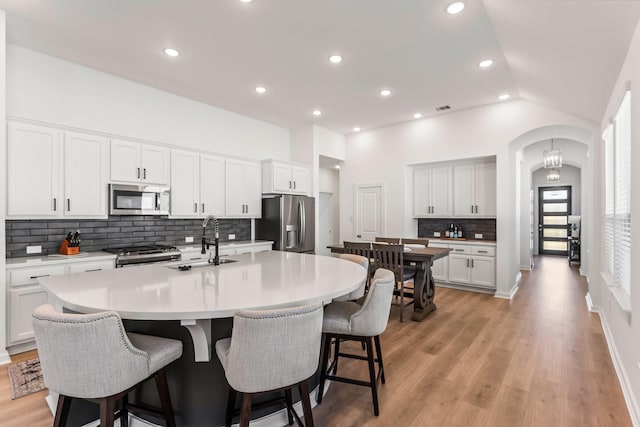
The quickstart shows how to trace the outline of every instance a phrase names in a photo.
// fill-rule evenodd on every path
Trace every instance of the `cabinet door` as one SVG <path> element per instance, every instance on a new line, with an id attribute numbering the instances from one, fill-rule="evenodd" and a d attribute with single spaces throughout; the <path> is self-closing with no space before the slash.
<path id="1" fill-rule="evenodd" d="M 449 272 L 448 276 L 449 282 L 466 283 L 471 283 L 470 268 L 470 257 L 466 255 L 462 255 L 450 254 L 448 258 L 449 258 Z"/>
<path id="2" fill-rule="evenodd" d="M 262 204 L 261 199 L 261 165 L 258 163 L 247 162 L 245 165 L 245 185 L 244 190 L 245 216 L 252 217 L 261 217 L 261 208 Z"/>
<path id="3" fill-rule="evenodd" d="M 298 194 L 302 194 L 306 195 L 311 193 L 311 172 L 309 168 L 298 166 L 291 166 L 291 176 L 293 187 L 293 192 Z"/>
<path id="4" fill-rule="evenodd" d="M 19 288 L 10 290 L 9 294 L 10 306 L 9 304 L 8 340 L 10 344 L 35 338 L 32 323 L 32 312 L 39 306 L 48 302 L 47 293 L 40 285 Z"/>
<path id="5" fill-rule="evenodd" d="M 480 286 L 495 288 L 495 258 L 491 257 L 474 256 L 470 258 L 472 263 L 471 274 L 471 284 Z"/>
<path id="6" fill-rule="evenodd" d="M 431 196 L 432 216 L 446 216 L 451 215 L 452 210 L 451 203 L 452 181 L 452 176 L 451 167 L 437 167 L 431 169 L 431 180 L 430 184 Z"/>
<path id="7" fill-rule="evenodd" d="M 168 185 L 170 180 L 170 170 L 169 161 L 170 157 L 169 150 L 163 147 L 151 145 L 143 144 L 141 146 L 141 161 L 140 166 L 142 170 L 141 173 L 141 178 L 142 182 L 150 184 Z"/>
<path id="8" fill-rule="evenodd" d="M 475 177 L 476 185 L 475 190 L 476 198 L 477 214 L 485 216 L 496 216 L 497 212 L 496 193 L 496 163 L 481 163 L 476 165 L 475 170 Z"/>
<path id="9" fill-rule="evenodd" d="M 293 189 L 292 166 L 286 164 L 276 163 L 271 163 L 270 166 L 266 166 L 272 168 L 271 172 L 273 188 L 272 187 L 273 192 L 278 193 L 290 193 Z"/>
<path id="10" fill-rule="evenodd" d="M 199 154 L 185 151 L 172 150 L 171 157 L 172 166 L 171 181 L 171 191 L 170 200 L 172 217 L 196 217 L 200 215 L 199 196 Z"/>
<path id="11" fill-rule="evenodd" d="M 7 213 L 9 217 L 41 216 L 54 217 L 62 214 L 63 206 L 60 190 L 61 180 L 61 145 L 60 141 L 61 133 L 57 130 L 45 127 L 18 123 L 8 123 L 7 166 Z"/>
<path id="12" fill-rule="evenodd" d="M 204 215 L 225 216 L 225 162 L 223 158 L 213 156 L 203 155 L 200 158 L 200 207 L 201 211 Z"/>
<path id="13" fill-rule="evenodd" d="M 106 138 L 94 135 L 71 132 L 64 132 L 64 190 L 65 194 L 64 201 L 64 215 L 82 217 L 107 217 L 107 187 L 106 174 L 108 159 Z"/>
<path id="14" fill-rule="evenodd" d="M 141 149 L 139 143 L 124 140 L 112 139 L 110 146 L 110 179 L 113 181 L 139 182 L 142 175 L 140 164 Z"/>
<path id="15" fill-rule="evenodd" d="M 115 262 L 112 260 L 103 260 L 100 261 L 76 262 L 69 264 L 69 273 L 75 273 L 92 272 L 97 271 L 115 269 Z"/>
<path id="16" fill-rule="evenodd" d="M 414 169 L 413 174 L 413 213 L 414 217 L 423 217 L 429 215 L 431 211 L 430 206 L 430 184 L 429 169 Z"/>
<path id="17" fill-rule="evenodd" d="M 453 216 L 469 216 L 475 214 L 475 190 L 474 192 L 475 169 L 473 165 L 462 165 L 453 167 Z"/>
<path id="18" fill-rule="evenodd" d="M 448 282 L 448 257 L 443 257 L 433 262 L 432 271 L 432 275 L 434 280 L 438 282 Z"/>
<path id="19" fill-rule="evenodd" d="M 225 162 L 225 211 L 227 216 L 233 216 L 238 217 L 245 216 L 244 188 L 245 174 L 245 161 L 227 159 Z"/>

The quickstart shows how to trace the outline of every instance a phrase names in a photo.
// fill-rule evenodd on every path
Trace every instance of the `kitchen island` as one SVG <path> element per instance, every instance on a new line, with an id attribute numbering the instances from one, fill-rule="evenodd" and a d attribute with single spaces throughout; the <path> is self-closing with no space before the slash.
<path id="1" fill-rule="evenodd" d="M 222 425 L 226 406 L 227 385 L 223 370 L 216 356 L 211 356 L 211 346 L 218 339 L 231 335 L 232 315 L 239 309 L 269 309 L 330 302 L 334 298 L 348 293 L 358 288 L 366 278 L 366 270 L 354 263 L 330 257 L 274 251 L 226 257 L 233 262 L 217 266 L 207 265 L 203 266 L 193 265 L 188 271 L 178 269 L 182 262 L 46 277 L 39 279 L 49 294 L 50 300 L 57 308 L 84 313 L 111 310 L 117 311 L 125 321 L 126 330 L 180 339 L 184 344 L 184 353 L 181 359 L 169 367 L 168 375 L 177 424 L 181 426 Z M 145 401 L 157 402 L 153 383 L 143 388 L 141 395 Z M 265 415 L 257 411 L 256 416 Z"/>

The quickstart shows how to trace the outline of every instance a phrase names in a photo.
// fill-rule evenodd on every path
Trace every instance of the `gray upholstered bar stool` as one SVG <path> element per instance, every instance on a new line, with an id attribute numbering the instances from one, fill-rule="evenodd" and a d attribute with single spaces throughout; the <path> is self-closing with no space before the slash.
<path id="1" fill-rule="evenodd" d="M 297 385 L 300 393 L 306 427 L 313 427 L 313 422 L 307 380 L 317 371 L 321 341 L 323 309 L 321 305 L 315 305 L 288 309 L 257 311 L 240 311 L 235 314 L 233 322 L 232 337 L 217 341 L 215 347 L 230 387 L 226 418 L 226 425 L 231 426 L 237 392 L 243 393 L 240 414 L 240 426 L 245 427 L 249 425 L 252 397 L 256 394 L 284 390 L 289 423 L 293 424 L 293 416 L 301 426 L 300 417 L 293 411 L 291 389 Z M 272 403 L 283 401 L 278 399 Z"/>
<path id="2" fill-rule="evenodd" d="M 385 269 L 377 269 L 370 288 L 362 305 L 348 301 L 334 301 L 325 308 L 322 332 L 324 349 L 322 358 L 321 377 L 318 389 L 317 402 L 321 404 L 324 391 L 324 384 L 327 379 L 340 382 L 370 387 L 371 389 L 375 416 L 379 415 L 377 391 L 377 381 L 385 382 L 383 361 L 379 336 L 383 333 L 387 326 L 390 310 L 392 294 L 395 286 L 395 276 L 393 272 Z M 368 361 L 369 369 L 369 382 L 337 376 L 337 363 L 339 357 L 344 357 Z M 337 343 L 341 340 L 352 340 L 359 341 L 365 344 L 367 352 L 367 357 L 336 351 L 332 365 L 328 366 L 331 339 L 335 338 Z M 374 341 L 378 358 L 374 357 L 373 345 Z M 375 373 L 375 362 L 378 362 L 378 374 Z"/>
<path id="3" fill-rule="evenodd" d="M 367 272 L 367 279 L 364 280 L 361 286 L 357 289 L 344 296 L 337 298 L 333 301 L 355 301 L 361 299 L 365 294 L 368 282 L 369 264 L 369 258 L 363 256 L 352 254 L 340 254 L 339 258 L 356 263 L 362 266 Z"/>
<path id="4" fill-rule="evenodd" d="M 65 425 L 72 399 L 77 398 L 93 401 L 100 405 L 100 427 L 113 427 L 115 418 L 116 404 L 120 404 L 119 418 L 123 427 L 128 426 L 128 412 L 135 407 L 128 404 L 127 393 L 154 377 L 159 392 L 164 418 L 168 426 L 175 426 L 175 422 L 164 367 L 182 356 L 182 342 L 177 340 L 125 332 L 121 319 L 117 312 L 111 311 L 89 314 L 69 314 L 56 312 L 50 304 L 39 306 L 32 314 L 37 348 L 41 363 L 45 384 L 50 390 L 59 394 L 54 427 Z"/>

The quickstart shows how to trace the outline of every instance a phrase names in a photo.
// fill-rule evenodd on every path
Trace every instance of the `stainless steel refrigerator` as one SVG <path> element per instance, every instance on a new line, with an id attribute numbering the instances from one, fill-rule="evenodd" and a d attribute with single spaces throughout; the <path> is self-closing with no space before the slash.
<path id="1" fill-rule="evenodd" d="M 273 250 L 306 253 L 313 253 L 315 249 L 315 199 L 311 197 L 294 195 L 276 195 L 262 198 L 262 218 L 255 221 L 255 239 L 274 241 Z"/>

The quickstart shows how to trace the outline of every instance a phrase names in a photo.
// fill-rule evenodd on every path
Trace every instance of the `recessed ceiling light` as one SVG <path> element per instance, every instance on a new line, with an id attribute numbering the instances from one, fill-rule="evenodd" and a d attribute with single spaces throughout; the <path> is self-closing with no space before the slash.
<path id="1" fill-rule="evenodd" d="M 509 99 L 510 97 L 511 96 L 507 93 L 499 95 L 499 100 L 503 101 Z"/>
<path id="2" fill-rule="evenodd" d="M 262 86 L 257 86 L 255 89 L 256 92 L 260 94 L 262 94 L 266 92 L 266 88 Z"/>
<path id="3" fill-rule="evenodd" d="M 340 165 L 335 165 L 335 167 L 334 165 L 335 169 L 340 169 Z"/>
<path id="4" fill-rule="evenodd" d="M 313 110 L 312 114 L 317 117 L 317 116 L 321 116 L 322 114 L 321 110 L 316 109 L 314 110 Z"/>
<path id="5" fill-rule="evenodd" d="M 249 3 L 253 1 L 254 0 L 239 0 L 244 3 Z"/>
<path id="6" fill-rule="evenodd" d="M 422 114 L 420 113 L 416 113 L 412 116 L 416 119 L 418 119 L 422 118 Z"/>
<path id="7" fill-rule="evenodd" d="M 164 51 L 165 54 L 171 57 L 176 57 L 180 55 L 180 54 L 176 49 L 170 48 L 165 48 Z"/>
<path id="8" fill-rule="evenodd" d="M 329 57 L 329 61 L 334 64 L 339 64 L 341 61 L 342 63 L 343 58 L 341 55 L 337 54 L 334 54 Z"/>
<path id="9" fill-rule="evenodd" d="M 361 129 L 361 128 L 356 126 L 356 127 L 353 128 L 354 133 L 355 132 L 359 132 Z"/>
<path id="10" fill-rule="evenodd" d="M 465 7 L 465 3 L 461 1 L 456 1 L 449 4 L 446 9 L 447 13 L 452 14 L 452 15 L 460 13 Z"/>
<path id="11" fill-rule="evenodd" d="M 493 63 L 493 60 L 491 59 L 484 59 L 486 60 L 482 60 L 479 64 L 478 63 L 479 67 L 484 68 L 490 67 Z"/>
<path id="12" fill-rule="evenodd" d="M 391 91 L 388 89 L 384 89 L 380 91 L 380 95 L 384 97 L 390 96 L 391 95 Z"/>

